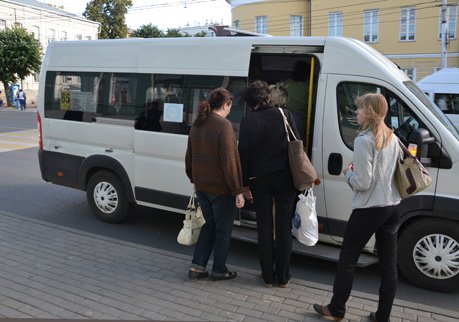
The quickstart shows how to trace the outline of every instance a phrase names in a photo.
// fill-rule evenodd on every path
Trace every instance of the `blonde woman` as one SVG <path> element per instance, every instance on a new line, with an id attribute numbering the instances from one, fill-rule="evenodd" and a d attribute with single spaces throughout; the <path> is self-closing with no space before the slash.
<path id="1" fill-rule="evenodd" d="M 334 283 L 332 300 L 329 305 L 323 306 L 317 304 L 313 306 L 316 312 L 328 320 L 339 321 L 343 319 L 345 314 L 345 306 L 351 291 L 356 263 L 363 248 L 373 234 L 375 234 L 379 260 L 381 282 L 379 290 L 379 304 L 376 312 L 370 312 L 371 321 L 388 322 L 396 290 L 397 282 L 396 252 L 397 248 L 397 232 L 399 224 L 399 216 L 396 205 L 400 202 L 401 198 L 393 180 L 399 148 L 398 140 L 384 122 L 388 107 L 385 97 L 380 94 L 369 93 L 357 98 L 357 122 L 361 128 L 361 132 L 354 141 L 354 153 L 353 160 L 343 172 L 348 183 L 354 192 L 352 203 L 352 213 L 346 228 Z"/>

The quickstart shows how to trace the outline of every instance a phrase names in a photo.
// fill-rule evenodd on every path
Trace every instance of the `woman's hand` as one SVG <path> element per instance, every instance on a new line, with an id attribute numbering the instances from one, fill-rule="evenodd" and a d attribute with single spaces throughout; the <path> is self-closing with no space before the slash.
<path id="1" fill-rule="evenodd" d="M 236 196 L 236 206 L 237 208 L 241 208 L 245 206 L 244 205 L 245 202 L 243 194 L 241 193 Z"/>
<path id="2" fill-rule="evenodd" d="M 343 174 L 346 175 L 347 172 L 350 171 L 354 171 L 354 166 L 352 162 L 350 163 L 349 164 L 347 168 L 343 170 Z"/>
<path id="3" fill-rule="evenodd" d="M 243 197 L 251 203 L 253 203 L 253 197 L 251 192 L 250 189 L 248 189 L 243 193 Z"/>

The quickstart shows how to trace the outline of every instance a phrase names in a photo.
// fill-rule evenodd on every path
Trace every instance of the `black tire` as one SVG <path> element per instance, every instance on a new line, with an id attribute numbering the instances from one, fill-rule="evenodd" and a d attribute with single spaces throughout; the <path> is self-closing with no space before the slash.
<path id="1" fill-rule="evenodd" d="M 133 204 L 128 202 L 124 186 L 118 176 L 109 171 L 103 170 L 95 173 L 89 180 L 86 191 L 87 199 L 90 207 L 96 217 L 102 221 L 110 223 L 119 223 L 126 219 L 133 208 Z"/>
<path id="2" fill-rule="evenodd" d="M 437 219 L 429 218 L 416 221 L 412 223 L 401 232 L 398 242 L 398 264 L 401 272 L 407 280 L 414 284 L 427 289 L 443 292 L 450 292 L 459 289 L 459 223 L 443 219 Z"/>

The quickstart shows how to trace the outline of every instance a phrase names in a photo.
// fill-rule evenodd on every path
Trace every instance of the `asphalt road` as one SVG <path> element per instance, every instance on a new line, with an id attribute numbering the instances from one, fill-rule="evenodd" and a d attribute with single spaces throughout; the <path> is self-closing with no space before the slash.
<path id="1" fill-rule="evenodd" d="M 47 183 L 42 180 L 37 159 L 37 147 L 0 153 L 0 210 L 9 212 L 89 232 L 192 256 L 193 248 L 176 244 L 176 236 L 181 226 L 182 215 L 142 207 L 138 207 L 125 223 L 117 225 L 104 223 L 97 220 L 92 214 L 86 201 L 85 192 Z M 453 293 L 437 293 L 413 286 L 400 277 L 397 299 L 435 306 L 459 312 L 459 290 Z M 295 278 L 332 285 L 335 271 L 335 263 L 299 255 L 292 255 L 291 272 Z M 36 114 L 31 112 L 0 111 L 0 133 L 36 128 Z M 256 245 L 233 240 L 228 263 L 258 270 L 257 251 Z M 358 269 L 354 282 L 354 290 L 377 294 L 379 282 L 378 265 Z"/>

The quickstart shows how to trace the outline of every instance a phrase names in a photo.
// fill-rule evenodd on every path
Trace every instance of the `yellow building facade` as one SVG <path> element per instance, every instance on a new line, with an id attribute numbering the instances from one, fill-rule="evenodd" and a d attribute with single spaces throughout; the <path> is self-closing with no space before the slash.
<path id="1" fill-rule="evenodd" d="M 441 48 L 441 17 L 442 1 L 404 0 L 369 1 L 355 0 L 340 1 L 332 0 L 304 0 L 300 1 L 278 0 L 259 1 L 255 0 L 228 0 L 232 6 L 232 19 L 234 28 L 257 32 L 264 33 L 275 36 L 339 36 L 355 38 L 364 41 L 385 55 L 401 67 L 414 81 L 418 81 L 438 69 L 442 67 Z M 457 0 L 448 0 L 445 14 L 447 30 L 447 67 L 459 67 L 458 14 L 458 5 Z M 302 20 L 302 34 L 297 33 L 295 29 L 295 19 Z"/>

